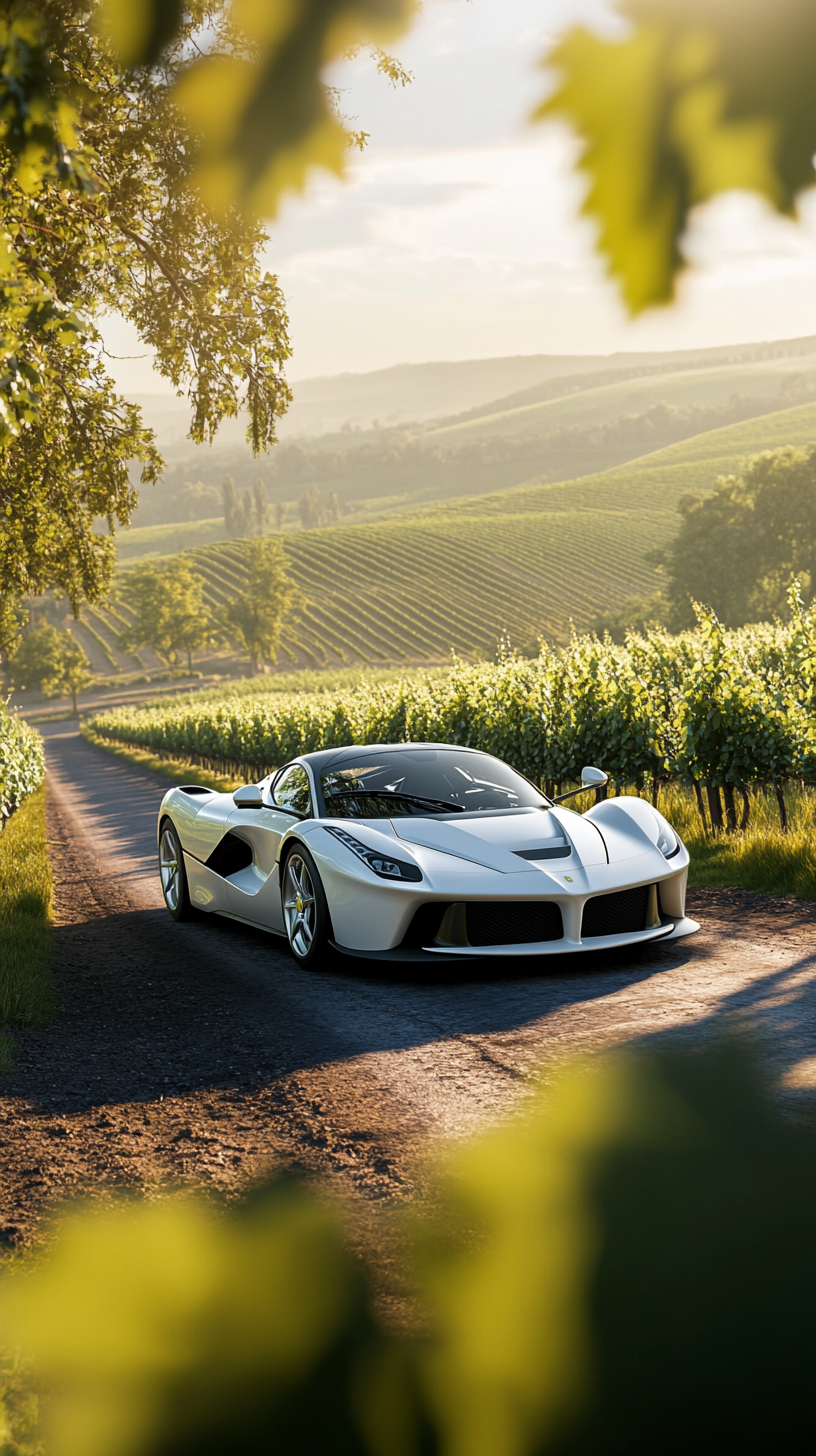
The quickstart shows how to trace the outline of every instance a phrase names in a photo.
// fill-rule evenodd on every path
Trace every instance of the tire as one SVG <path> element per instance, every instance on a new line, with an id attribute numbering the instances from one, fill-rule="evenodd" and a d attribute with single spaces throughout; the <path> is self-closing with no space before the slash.
<path id="1" fill-rule="evenodd" d="M 159 867 L 162 890 L 166 907 L 174 921 L 187 921 L 198 917 L 190 901 L 188 885 L 182 850 L 177 830 L 171 820 L 165 819 L 162 824 L 159 839 Z"/>
<path id="2" fill-rule="evenodd" d="M 305 847 L 298 843 L 291 848 L 283 865 L 281 876 L 283 917 L 290 949 L 295 958 L 304 968 L 311 969 L 332 959 L 330 940 L 332 933 L 331 919 L 325 894 L 314 860 Z"/>

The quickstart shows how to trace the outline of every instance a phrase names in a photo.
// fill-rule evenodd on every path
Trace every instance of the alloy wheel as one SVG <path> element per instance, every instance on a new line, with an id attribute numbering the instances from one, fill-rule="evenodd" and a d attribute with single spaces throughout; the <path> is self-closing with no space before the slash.
<path id="1" fill-rule="evenodd" d="M 293 851 L 287 859 L 285 871 L 283 904 L 286 928 L 291 948 L 297 957 L 302 959 L 308 956 L 315 937 L 317 908 L 314 888 L 308 865 L 298 852 Z"/>
<path id="2" fill-rule="evenodd" d="M 159 851 L 160 876 L 164 897 L 168 908 L 173 912 L 178 911 L 181 899 L 180 852 L 177 840 L 171 830 L 166 828 L 161 835 Z"/>

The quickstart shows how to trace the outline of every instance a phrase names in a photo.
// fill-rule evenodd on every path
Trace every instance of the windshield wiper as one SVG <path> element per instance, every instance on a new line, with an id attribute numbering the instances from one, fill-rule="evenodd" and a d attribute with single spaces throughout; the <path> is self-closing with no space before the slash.
<path id="1" fill-rule="evenodd" d="M 327 808 L 334 799 L 357 798 L 366 798 L 389 799 L 427 805 L 449 812 L 464 812 L 464 806 L 423 796 L 400 792 L 370 789 L 343 791 L 324 796 Z"/>

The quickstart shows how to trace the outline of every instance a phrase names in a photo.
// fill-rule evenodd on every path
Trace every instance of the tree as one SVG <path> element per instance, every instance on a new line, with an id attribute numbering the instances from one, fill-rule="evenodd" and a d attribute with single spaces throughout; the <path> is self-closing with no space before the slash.
<path id="1" fill-rule="evenodd" d="M 35 686 L 40 688 L 47 698 L 71 696 L 75 715 L 78 711 L 77 695 L 93 681 L 89 661 L 82 647 L 68 631 L 46 624 L 25 634 L 8 664 L 11 681 L 15 687 Z"/>
<path id="2" fill-rule="evenodd" d="M 252 506 L 251 527 L 251 535 L 263 536 L 268 533 L 270 524 L 269 503 L 265 485 L 259 477 L 252 488 L 251 502 Z"/>
<path id="3" fill-rule="evenodd" d="M 275 660 L 285 619 L 298 599 L 299 593 L 287 573 L 287 560 L 280 539 L 273 537 L 252 543 L 248 548 L 249 574 L 245 589 L 222 609 L 222 620 L 249 654 L 253 673 L 262 672 L 267 659 Z"/>
<path id="4" fill-rule="evenodd" d="M 241 538 L 252 536 L 264 536 L 269 530 L 269 504 L 264 482 L 259 478 L 252 487 L 242 492 L 237 489 L 232 476 L 227 476 L 222 487 L 222 498 L 225 527 L 232 537 Z"/>
<path id="5" fill-rule="evenodd" d="M 313 529 L 325 525 L 325 513 L 319 488 L 313 485 L 298 501 L 298 509 L 304 529 Z"/>
<path id="6" fill-rule="evenodd" d="M 0 26 L 0 306 L 0 647 L 10 645 L 15 599 L 54 586 L 78 609 L 82 599 L 98 600 L 112 580 L 114 528 L 127 523 L 138 498 L 128 476 L 129 461 L 141 463 L 143 483 L 156 482 L 162 462 L 137 407 L 120 398 L 104 369 L 102 341 L 94 321 L 111 308 L 121 313 L 155 352 L 158 370 L 191 402 L 191 438 L 212 439 L 223 418 L 248 410 L 248 437 L 257 454 L 274 441 L 276 422 L 291 397 L 282 372 L 290 353 L 284 302 L 276 279 L 261 267 L 264 228 L 227 207 L 215 217 L 195 182 L 194 136 L 176 100 L 175 86 L 187 72 L 196 30 L 209 23 L 210 11 L 195 3 L 184 11 L 162 50 L 161 63 L 126 69 L 110 36 L 101 33 L 99 0 L 29 0 L 28 10 L 13 9 Z M 218 44 L 235 45 L 237 36 L 227 30 L 222 6 Z M 107 15 L 136 14 L 137 6 L 107 6 Z M 97 535 L 93 523 L 101 516 L 110 536 Z"/>
<path id="7" fill-rule="evenodd" d="M 182 557 L 176 557 L 162 566 L 142 565 L 128 573 L 122 588 L 122 597 L 135 613 L 134 623 L 119 637 L 120 645 L 126 650 L 146 644 L 175 662 L 181 652 L 187 655 L 188 669 L 192 672 L 192 653 L 212 641 L 216 629 L 212 618 L 203 601 L 203 579 L 192 571 Z"/>
<path id="8" fill-rule="evenodd" d="M 243 537 L 246 533 L 245 511 L 242 499 L 237 490 L 232 475 L 227 475 L 222 485 L 222 496 L 223 512 L 225 529 L 230 537 Z"/>
<path id="9" fill-rule="evenodd" d="M 803 451 L 787 448 L 754 456 L 741 476 L 721 478 L 713 494 L 705 498 L 689 495 L 680 500 L 681 527 L 670 548 L 651 557 L 667 577 L 672 626 L 678 629 L 693 625 L 695 618 L 693 602 L 702 601 L 712 607 L 719 618 L 734 627 L 765 618 L 784 609 L 791 581 L 797 577 L 812 595 L 816 590 L 816 445 Z"/>
<path id="10" fill-rule="evenodd" d="M 185 519 L 192 520 L 206 519 L 216 516 L 221 499 L 216 488 L 199 481 L 194 483 L 190 482 L 185 483 L 180 495 L 180 503 Z"/>

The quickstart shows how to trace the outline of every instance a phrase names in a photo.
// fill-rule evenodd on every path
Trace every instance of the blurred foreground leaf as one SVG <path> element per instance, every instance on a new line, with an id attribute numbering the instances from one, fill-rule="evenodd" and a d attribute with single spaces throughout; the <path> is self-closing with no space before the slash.
<path id="1" fill-rule="evenodd" d="M 227 1215 L 188 1198 L 72 1218 L 34 1270 L 6 1279 L 0 1291 L 0 1340 L 19 1351 L 45 1395 L 47 1456 L 460 1456 L 646 1456 L 655 1453 L 809 1451 L 816 1440 L 812 1377 L 816 1356 L 816 1131 L 812 1122 L 781 1119 L 750 1058 L 736 1047 L 608 1058 L 572 1071 L 516 1121 L 462 1149 L 440 1174 L 435 1211 L 411 1215 L 420 1336 L 403 1338 L 379 1328 L 368 1309 L 365 1280 L 324 1203 L 287 1181 L 251 1197 L 241 1211 Z"/>
<path id="2" fill-rule="evenodd" d="M 192 27 L 178 4 L 165 5 L 164 0 L 102 0 L 102 25 L 126 66 L 150 65 L 186 31 L 192 37 L 194 58 L 176 84 L 175 98 L 199 148 L 195 184 L 220 213 L 237 204 L 268 216 L 274 215 L 285 190 L 301 190 L 311 167 L 322 166 L 339 174 L 351 139 L 337 112 L 333 92 L 323 81 L 324 68 L 360 47 L 373 47 L 377 69 L 403 85 L 408 74 L 378 47 L 400 33 L 416 8 L 415 0 L 235 0 L 231 6 L 191 7 Z"/>
<path id="3" fill-rule="evenodd" d="M 671 299 L 683 259 L 681 244 L 691 208 L 721 192 L 739 188 L 757 192 L 783 213 L 793 213 L 799 193 L 813 183 L 816 146 L 816 6 L 806 0 L 668 0 L 623 0 L 618 9 L 631 25 L 623 39 L 606 40 L 578 26 L 568 33 L 547 58 L 560 79 L 554 94 L 539 108 L 538 117 L 568 119 L 582 142 L 581 166 L 589 182 L 584 210 L 599 223 L 599 243 L 631 313 Z"/>
<path id="4" fill-rule="evenodd" d="M 729 1452 L 811 1449 L 816 1436 L 812 1388 L 816 1341 L 811 1312 L 816 1298 L 816 1134 L 813 1125 L 782 1121 L 751 1058 L 734 1046 L 704 1051 L 614 1058 L 573 1072 L 525 1118 L 464 1150 L 449 1168 L 436 1226 L 418 1230 L 418 1268 L 435 1335 L 421 1357 L 425 1391 L 445 1456 L 598 1456 L 602 1453 Z"/>
<path id="5" fill-rule="evenodd" d="M 106 1214 L 81 1214 L 66 1222 L 57 1248 L 40 1271 L 7 1283 L 3 1299 L 3 1334 L 12 1346 L 20 1344 L 51 1392 L 46 1444 L 49 1456 L 179 1456 L 328 1451 L 354 1454 L 362 1449 L 353 1405 L 357 1365 L 375 1344 L 359 1270 L 343 1246 L 333 1218 L 321 1202 L 284 1182 L 252 1200 L 238 1215 L 228 1217 L 186 1197 Z"/>

